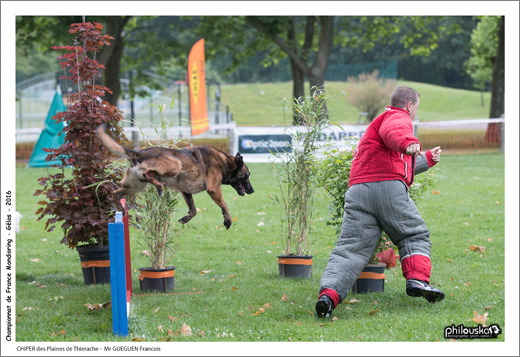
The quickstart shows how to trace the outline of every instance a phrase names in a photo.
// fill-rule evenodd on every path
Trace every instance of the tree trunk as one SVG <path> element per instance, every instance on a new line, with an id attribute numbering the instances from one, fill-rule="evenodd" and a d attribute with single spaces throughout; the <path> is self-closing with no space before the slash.
<path id="1" fill-rule="evenodd" d="M 123 53 L 124 43 L 122 33 L 124 27 L 130 18 L 130 16 L 111 16 L 107 18 L 107 24 L 106 33 L 116 39 L 111 41 L 111 46 L 104 46 L 100 54 L 98 62 L 105 65 L 106 69 L 104 75 L 104 85 L 110 89 L 113 93 L 111 94 L 107 92 L 104 99 L 113 105 L 116 105 L 120 92 L 120 83 L 119 79 L 120 75 L 120 64 Z"/>
<path id="2" fill-rule="evenodd" d="M 498 44 L 496 56 L 493 61 L 493 73 L 491 99 L 491 105 L 489 117 L 492 118 L 500 118 L 504 114 L 505 80 L 505 64 L 504 66 L 505 58 L 505 50 L 504 37 L 505 33 L 504 24 L 504 16 L 501 16 L 499 25 Z M 494 123 L 488 125 L 485 137 L 485 141 L 495 143 L 500 143 L 500 123 Z"/>
<path id="3" fill-rule="evenodd" d="M 313 86 L 319 89 L 323 87 L 324 81 L 329 59 L 333 44 L 334 20 L 334 16 L 320 16 L 320 23 L 321 29 L 319 41 L 319 47 L 315 61 L 311 68 L 309 68 L 307 75 L 309 79 L 312 96 Z M 324 103 L 323 111 L 324 115 L 323 118 L 328 118 L 326 106 Z"/>
<path id="4" fill-rule="evenodd" d="M 289 57 L 291 68 L 293 80 L 293 100 L 304 96 L 305 94 L 304 90 L 305 74 L 292 58 Z M 287 37 L 289 46 L 294 53 L 297 53 L 297 44 L 296 33 L 294 23 L 294 19 L 291 18 L 289 21 L 289 28 Z M 299 125 L 299 117 L 295 109 L 293 107 L 293 125 Z M 293 104 L 294 106 L 294 101 L 291 101 Z"/>

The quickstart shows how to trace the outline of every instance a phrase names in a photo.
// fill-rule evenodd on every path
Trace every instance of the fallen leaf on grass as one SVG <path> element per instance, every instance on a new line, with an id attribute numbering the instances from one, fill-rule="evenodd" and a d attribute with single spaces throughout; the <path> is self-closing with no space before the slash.
<path id="1" fill-rule="evenodd" d="M 146 250 L 143 250 L 141 253 L 146 256 L 151 256 L 151 252 Z"/>
<path id="2" fill-rule="evenodd" d="M 173 331 L 170 329 L 168 329 L 168 336 L 172 336 L 173 335 Z"/>
<path id="3" fill-rule="evenodd" d="M 139 336 L 134 338 L 133 337 L 132 342 L 140 342 L 145 341 L 145 337 L 141 338 Z"/>
<path id="4" fill-rule="evenodd" d="M 495 201 L 496 204 L 500 205 L 500 202 L 499 201 Z"/>
<path id="5" fill-rule="evenodd" d="M 475 310 L 474 313 L 474 318 L 472 319 L 471 320 L 479 324 L 482 324 L 483 326 L 487 326 L 485 324 L 488 318 L 488 314 L 487 312 L 482 315 L 479 315 Z"/>
<path id="6" fill-rule="evenodd" d="M 241 265 L 243 262 L 244 261 L 236 261 L 236 264 Z"/>
<path id="7" fill-rule="evenodd" d="M 484 307 L 483 310 L 489 310 L 493 308 L 492 306 L 488 305 Z"/>
<path id="8" fill-rule="evenodd" d="M 191 331 L 191 329 L 189 325 L 187 325 L 184 323 L 181 328 L 180 330 L 180 334 L 186 336 L 188 336 L 192 334 Z"/>
<path id="9" fill-rule="evenodd" d="M 237 222 L 237 218 L 233 217 L 232 216 L 232 220 L 236 222 Z"/>
<path id="10" fill-rule="evenodd" d="M 480 246 L 470 245 L 469 247 L 471 251 L 475 251 L 478 252 L 483 253 L 485 252 L 485 248 L 484 246 Z"/>
<path id="11" fill-rule="evenodd" d="M 179 318 L 177 316 L 173 316 L 173 317 L 169 315 L 168 316 L 169 320 L 173 322 L 175 320 Z"/>
<path id="12" fill-rule="evenodd" d="M 27 311 L 28 309 L 28 311 L 35 310 L 31 307 L 25 307 L 21 310 L 23 311 Z"/>
<path id="13" fill-rule="evenodd" d="M 353 310 L 353 309 L 348 306 L 346 306 L 346 309 Z"/>
<path id="14" fill-rule="evenodd" d="M 38 283 L 35 281 L 31 281 L 33 282 L 28 283 L 28 285 L 32 285 Z"/>
<path id="15" fill-rule="evenodd" d="M 47 286 L 41 284 L 37 284 L 35 285 L 39 288 L 47 288 Z"/>
<path id="16" fill-rule="evenodd" d="M 462 223 L 463 226 L 469 226 L 469 223 L 467 222 Z"/>
<path id="17" fill-rule="evenodd" d="M 190 313 L 186 314 L 182 313 L 181 312 L 181 317 L 188 317 L 192 314 Z"/>
<path id="18" fill-rule="evenodd" d="M 160 309 L 160 307 L 156 308 L 153 312 L 153 313 L 157 313 Z"/>
<path id="19" fill-rule="evenodd" d="M 381 310 L 379 309 L 375 310 L 371 310 L 369 313 L 369 315 L 374 315 L 381 312 Z"/>
<path id="20" fill-rule="evenodd" d="M 291 342 L 292 342 L 292 340 L 289 336 L 288 338 L 288 341 Z"/>
<path id="21" fill-rule="evenodd" d="M 325 325 L 321 323 L 319 325 L 320 327 L 324 327 Z"/>
<path id="22" fill-rule="evenodd" d="M 334 322 L 338 320 L 338 317 L 333 317 L 331 321 Z"/>
<path id="23" fill-rule="evenodd" d="M 471 285 L 471 282 L 468 282 L 464 283 L 464 286 L 467 286 Z"/>
<path id="24" fill-rule="evenodd" d="M 296 325 L 302 326 L 302 323 L 300 322 L 295 322 Z"/>
<path id="25" fill-rule="evenodd" d="M 256 225 L 260 227 L 263 226 L 264 226 L 264 222 L 260 222 Z"/>
<path id="26" fill-rule="evenodd" d="M 263 305 L 264 307 L 268 308 L 272 308 L 272 307 L 271 303 L 265 303 L 267 304 Z"/>
<path id="27" fill-rule="evenodd" d="M 211 268 L 210 270 L 203 270 L 200 274 L 201 276 L 207 274 L 211 272 Z"/>
<path id="28" fill-rule="evenodd" d="M 161 324 L 158 328 L 158 329 L 160 332 L 164 332 L 163 329 L 162 325 Z"/>
<path id="29" fill-rule="evenodd" d="M 36 258 L 38 259 L 28 259 L 32 262 L 40 262 L 43 260 Z"/>
<path id="30" fill-rule="evenodd" d="M 46 300 L 51 301 L 56 301 L 64 299 L 64 297 L 62 296 L 54 296 L 56 297 L 46 298 Z"/>
<path id="31" fill-rule="evenodd" d="M 91 303 L 84 304 L 88 309 L 92 311 L 93 310 L 99 310 L 103 308 L 111 308 L 112 304 L 110 300 L 109 302 L 102 304 L 89 304 Z"/>
<path id="32" fill-rule="evenodd" d="M 41 240 L 45 245 L 48 241 L 49 240 L 45 238 Z"/>
<path id="33" fill-rule="evenodd" d="M 233 291 L 239 290 L 238 289 L 238 288 L 233 286 L 231 289 Z"/>
<path id="34" fill-rule="evenodd" d="M 285 294 L 281 297 L 282 301 L 286 302 L 284 301 L 288 301 L 286 300 L 288 299 L 286 294 Z"/>
<path id="35" fill-rule="evenodd" d="M 432 193 L 438 195 L 442 194 L 441 193 L 440 191 L 434 190 L 433 189 Z"/>
<path id="36" fill-rule="evenodd" d="M 345 303 L 350 304 L 358 302 L 361 302 L 361 300 L 351 299 L 353 300 L 347 301 L 345 299 Z"/>
<path id="37" fill-rule="evenodd" d="M 260 212 L 256 213 L 256 215 L 264 215 L 267 213 L 263 212 Z"/>

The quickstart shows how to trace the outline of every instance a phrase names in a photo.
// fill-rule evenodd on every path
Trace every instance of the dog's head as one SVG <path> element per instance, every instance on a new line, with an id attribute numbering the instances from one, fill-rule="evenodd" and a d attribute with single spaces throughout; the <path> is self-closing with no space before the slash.
<path id="1" fill-rule="evenodd" d="M 243 163 L 243 158 L 240 153 L 237 153 L 234 159 L 237 167 L 238 168 L 234 171 L 230 181 L 230 185 L 235 189 L 240 196 L 244 196 L 245 193 L 252 194 L 254 190 L 249 180 L 250 173 L 247 166 Z"/>

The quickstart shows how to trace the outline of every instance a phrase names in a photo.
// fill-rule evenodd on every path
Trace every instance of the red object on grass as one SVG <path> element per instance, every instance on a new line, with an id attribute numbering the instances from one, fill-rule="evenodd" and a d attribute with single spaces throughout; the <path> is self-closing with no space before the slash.
<path id="1" fill-rule="evenodd" d="M 128 304 L 130 302 L 133 290 L 132 286 L 131 269 L 130 245 L 129 230 L 129 226 L 128 209 L 126 205 L 126 200 L 121 198 L 121 202 L 125 210 L 125 215 L 123 218 L 124 229 L 125 247 L 125 254 L 126 270 L 127 300 Z"/>
<path id="2" fill-rule="evenodd" d="M 388 249 L 377 255 L 381 262 L 386 263 L 386 269 L 392 268 L 396 267 L 396 260 L 398 257 L 393 249 Z"/>

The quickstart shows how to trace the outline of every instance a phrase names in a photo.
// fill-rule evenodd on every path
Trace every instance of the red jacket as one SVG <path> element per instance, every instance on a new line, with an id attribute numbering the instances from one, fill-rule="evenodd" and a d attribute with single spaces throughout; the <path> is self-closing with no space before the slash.
<path id="1" fill-rule="evenodd" d="M 413 135 L 413 127 L 411 118 L 406 110 L 399 108 L 388 106 L 383 113 L 372 121 L 354 151 L 354 157 L 351 168 L 349 182 L 349 187 L 359 183 L 394 180 L 401 180 L 409 186 L 413 183 L 414 175 L 415 159 L 411 156 L 405 154 L 407 148 L 410 144 L 419 143 L 418 139 Z M 431 149 L 425 154 L 429 168 L 436 164 L 432 158 Z"/>

